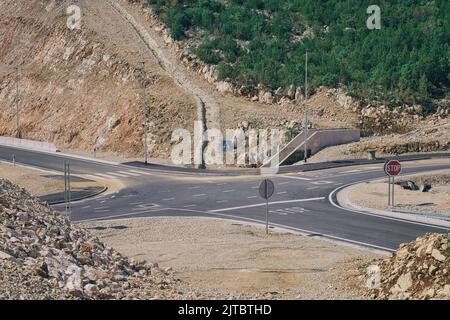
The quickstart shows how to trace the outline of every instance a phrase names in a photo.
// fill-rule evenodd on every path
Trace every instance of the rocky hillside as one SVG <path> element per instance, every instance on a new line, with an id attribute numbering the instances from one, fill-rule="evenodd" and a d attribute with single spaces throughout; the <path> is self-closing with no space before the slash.
<path id="1" fill-rule="evenodd" d="M 82 17 L 80 29 L 68 29 L 67 22 L 69 16 L 66 11 L 73 1 L 19 1 L 8 0 L 0 2 L 0 110 L 0 135 L 15 135 L 16 65 L 20 69 L 20 118 L 23 137 L 56 143 L 60 149 L 77 149 L 89 152 L 95 148 L 101 151 L 115 152 L 127 155 L 134 155 L 142 152 L 143 96 L 142 91 L 144 75 L 141 71 L 141 61 L 145 61 L 145 76 L 148 80 L 148 103 L 150 107 L 150 150 L 155 157 L 168 155 L 172 130 L 180 126 L 190 130 L 196 117 L 195 102 L 178 87 L 160 68 L 157 60 L 147 53 L 144 45 L 127 23 L 102 1 L 90 1 L 80 4 Z"/>
<path id="2" fill-rule="evenodd" d="M 379 267 L 381 271 L 381 288 L 372 290 L 369 294 L 370 298 L 387 299 L 450 299 L 450 250 L 449 246 L 450 234 L 428 234 L 410 243 L 402 245 L 399 250 L 394 253 L 392 257 L 379 263 Z"/>
<path id="3" fill-rule="evenodd" d="M 173 288 L 175 281 L 171 275 L 154 264 L 141 261 L 130 260 L 104 244 L 88 232 L 71 224 L 66 217 L 52 210 L 45 204 L 40 202 L 24 190 L 5 180 L 0 181 L 0 299 L 131 299 L 176 298 L 180 297 Z"/>

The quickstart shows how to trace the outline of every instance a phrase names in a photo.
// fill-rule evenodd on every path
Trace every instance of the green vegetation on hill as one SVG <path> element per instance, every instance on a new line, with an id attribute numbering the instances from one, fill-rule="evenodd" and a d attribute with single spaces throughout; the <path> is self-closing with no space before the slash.
<path id="1" fill-rule="evenodd" d="M 294 85 L 303 86 L 305 50 L 310 50 L 312 90 L 321 85 L 334 87 L 343 85 L 352 94 L 361 98 L 394 103 L 427 103 L 431 97 L 442 97 L 447 94 L 450 74 L 450 55 L 449 40 L 450 2 L 446 0 L 406 0 L 378 1 L 381 11 L 382 29 L 370 30 L 366 27 L 367 7 L 375 2 L 370 0 L 230 0 L 226 1 L 210 0 L 178 0 L 174 6 L 174 0 L 147 0 L 161 19 L 167 24 L 176 40 L 193 39 L 196 44 L 192 49 L 204 63 L 218 64 L 219 76 L 236 84 L 253 86 L 260 84 L 272 89 Z"/>

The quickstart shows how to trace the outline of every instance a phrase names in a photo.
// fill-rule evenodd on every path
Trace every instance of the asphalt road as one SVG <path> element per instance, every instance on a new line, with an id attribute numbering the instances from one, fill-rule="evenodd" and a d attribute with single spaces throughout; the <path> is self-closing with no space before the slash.
<path id="1" fill-rule="evenodd" d="M 69 161 L 74 174 L 85 174 L 104 179 L 119 180 L 127 186 L 118 193 L 98 197 L 73 204 L 71 216 L 72 221 L 101 220 L 138 217 L 165 216 L 203 216 L 233 219 L 251 222 L 265 223 L 265 202 L 259 197 L 258 190 L 262 177 L 255 175 L 217 175 L 212 172 L 197 175 L 195 170 L 170 172 L 163 167 L 151 167 L 147 169 L 129 165 L 117 165 L 72 158 L 59 154 L 49 154 L 6 147 L 0 147 L 0 159 L 10 161 L 13 152 L 18 163 L 51 170 L 63 171 L 65 159 Z M 370 164 L 363 162 L 355 166 L 330 168 L 330 163 L 313 167 L 314 171 L 283 173 L 269 177 L 275 182 L 275 194 L 270 200 L 270 225 L 304 233 L 311 237 L 323 237 L 387 251 L 395 250 L 401 243 L 408 242 L 428 232 L 448 232 L 447 228 L 381 216 L 367 214 L 346 210 L 336 205 L 335 191 L 345 185 L 383 177 L 384 173 L 380 163 Z M 404 162 L 404 174 L 446 169 L 450 169 L 450 157 L 440 156 L 439 163 L 417 165 L 417 162 Z M 56 209 L 62 210 L 64 206 L 55 206 Z"/>

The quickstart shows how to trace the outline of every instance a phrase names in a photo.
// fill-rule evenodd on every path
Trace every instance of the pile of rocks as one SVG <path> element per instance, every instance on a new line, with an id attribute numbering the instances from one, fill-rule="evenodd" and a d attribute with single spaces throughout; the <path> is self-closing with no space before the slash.
<path id="1" fill-rule="evenodd" d="M 383 261 L 378 265 L 381 272 L 381 284 L 380 288 L 371 290 L 368 294 L 371 298 L 386 299 L 450 299 L 450 253 L 449 244 L 450 234 L 428 234 L 408 244 L 402 244 L 397 252 L 395 252 L 391 258 Z"/>
<path id="2" fill-rule="evenodd" d="M 168 270 L 163 270 L 154 264 L 128 259 L 101 242 L 87 231 L 77 227 L 61 214 L 52 210 L 49 206 L 33 197 L 27 192 L 8 181 L 0 178 L 0 299 L 139 299 L 162 298 L 178 298 L 178 293 L 171 287 L 176 281 Z"/>

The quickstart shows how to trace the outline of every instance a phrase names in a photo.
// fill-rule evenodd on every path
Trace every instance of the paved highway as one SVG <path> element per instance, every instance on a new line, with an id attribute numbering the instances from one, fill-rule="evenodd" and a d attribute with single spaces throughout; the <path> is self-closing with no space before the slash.
<path id="1" fill-rule="evenodd" d="M 89 174 L 93 179 L 120 180 L 126 187 L 117 193 L 101 196 L 73 204 L 72 220 L 79 221 L 158 216 L 202 216 L 224 218 L 260 223 L 265 223 L 265 204 L 258 194 L 258 187 L 263 177 L 255 175 L 222 175 L 211 172 L 200 174 L 194 170 L 180 170 L 173 172 L 162 167 L 147 169 L 132 166 L 111 164 L 69 157 L 61 154 L 51 154 L 15 149 L 7 147 L 0 147 L 0 159 L 10 161 L 13 153 L 18 163 L 41 168 L 62 171 L 64 160 L 69 160 L 74 174 Z M 395 250 L 400 243 L 407 242 L 428 232 L 448 232 L 447 228 L 421 223 L 351 211 L 339 207 L 336 203 L 336 191 L 346 185 L 354 183 L 383 177 L 382 164 L 362 164 L 355 166 L 332 168 L 328 164 L 322 166 L 327 169 L 319 170 L 320 166 L 314 165 L 314 171 L 284 173 L 272 176 L 276 189 L 270 204 L 270 224 L 274 227 L 281 227 L 306 234 L 311 237 L 323 237 L 372 248 L 389 251 Z M 403 174 L 445 169 L 450 169 L 450 156 L 426 163 L 405 162 Z M 61 210 L 63 206 L 54 206 Z"/>

